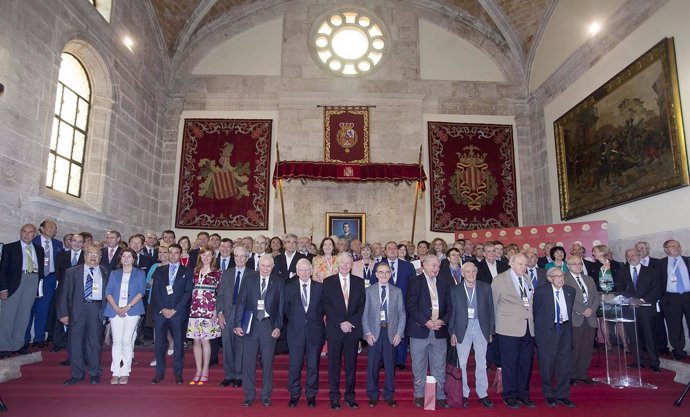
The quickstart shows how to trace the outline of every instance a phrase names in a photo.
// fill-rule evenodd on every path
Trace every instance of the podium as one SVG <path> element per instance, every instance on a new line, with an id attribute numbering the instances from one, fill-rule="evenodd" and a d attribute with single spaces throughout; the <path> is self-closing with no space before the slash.
<path id="1" fill-rule="evenodd" d="M 637 300 L 614 294 L 604 294 L 602 298 L 603 317 L 608 330 L 605 334 L 606 358 L 606 377 L 593 379 L 601 383 L 607 384 L 615 388 L 628 388 L 632 387 L 656 389 L 656 386 L 642 381 L 640 367 L 630 368 L 628 364 L 640 364 L 639 349 L 631 345 L 638 342 L 636 319 L 636 307 L 646 306 L 650 304 L 640 304 Z M 631 346 L 630 352 L 626 352 L 625 343 L 618 343 L 625 339 L 625 332 L 629 333 Z"/>

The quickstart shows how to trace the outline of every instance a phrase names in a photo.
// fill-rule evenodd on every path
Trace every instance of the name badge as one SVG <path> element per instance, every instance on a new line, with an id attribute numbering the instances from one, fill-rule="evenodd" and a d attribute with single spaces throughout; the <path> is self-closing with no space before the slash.
<path id="1" fill-rule="evenodd" d="M 673 283 L 676 283 L 677 281 L 677 279 L 675 275 L 673 275 L 671 279 L 672 284 Z"/>
<path id="2" fill-rule="evenodd" d="M 167 295 L 172 295 L 173 293 L 173 289 L 172 285 L 167 285 L 166 287 Z"/>
<path id="3" fill-rule="evenodd" d="M 438 300 L 432 300 L 432 309 L 434 309 L 438 310 L 439 308 L 439 304 Z"/>
<path id="4" fill-rule="evenodd" d="M 264 311 L 264 300 L 257 300 L 257 310 L 260 311 Z"/>
<path id="5" fill-rule="evenodd" d="M 120 303 L 122 303 L 127 304 L 128 300 L 128 293 L 125 291 L 124 291 L 120 293 Z"/>
<path id="6" fill-rule="evenodd" d="M 386 311 L 385 310 L 381 310 L 380 313 L 380 321 L 384 322 L 387 321 Z"/>
<path id="7" fill-rule="evenodd" d="M 474 319 L 475 317 L 475 309 L 473 308 L 468 308 L 468 318 L 470 319 Z"/>
<path id="8" fill-rule="evenodd" d="M 44 259 L 44 265 L 46 268 L 49 267 L 49 259 L 50 258 L 46 257 Z"/>
<path id="9" fill-rule="evenodd" d="M 527 297 L 522 297 L 523 303 L 523 304 L 525 307 L 529 307 L 530 303 L 529 302 L 529 298 Z"/>
<path id="10" fill-rule="evenodd" d="M 95 294 L 101 293 L 100 292 L 100 285 L 94 282 L 92 286 L 92 293 Z"/>

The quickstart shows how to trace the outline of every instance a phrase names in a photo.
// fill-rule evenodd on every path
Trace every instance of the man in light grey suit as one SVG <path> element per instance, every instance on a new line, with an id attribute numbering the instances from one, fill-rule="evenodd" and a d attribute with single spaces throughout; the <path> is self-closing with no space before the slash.
<path id="1" fill-rule="evenodd" d="M 565 285 L 572 287 L 576 290 L 573 312 L 571 319 L 573 328 L 572 332 L 573 350 L 570 383 L 574 384 L 578 381 L 591 385 L 596 383 L 592 379 L 588 378 L 587 373 L 592 357 L 594 336 L 598 325 L 596 314 L 597 309 L 601 301 L 601 295 L 597 290 L 594 280 L 583 273 L 583 260 L 577 256 L 572 256 L 566 261 L 569 271 L 566 275 Z"/>
<path id="2" fill-rule="evenodd" d="M 240 387 L 242 383 L 242 368 L 243 338 L 236 335 L 233 331 L 235 312 L 241 284 L 247 278 L 253 278 L 258 279 L 258 273 L 246 267 L 248 256 L 246 249 L 242 246 L 238 246 L 233 250 L 235 267 L 227 269 L 223 272 L 218 290 L 217 301 L 218 320 L 222 330 L 224 379 L 220 382 L 219 386 L 225 387 L 232 384 L 233 387 Z"/>
<path id="3" fill-rule="evenodd" d="M 406 315 L 402 291 L 397 287 L 388 283 L 391 276 L 391 270 L 387 263 L 378 263 L 375 273 L 379 282 L 367 288 L 365 304 L 362 320 L 363 333 L 369 345 L 367 369 L 367 392 L 370 407 L 376 406 L 379 398 L 379 365 L 383 359 L 385 374 L 383 397 L 387 404 L 392 407 L 396 407 L 397 403 L 394 399 L 394 385 L 396 348 L 402 340 L 406 323 Z"/>

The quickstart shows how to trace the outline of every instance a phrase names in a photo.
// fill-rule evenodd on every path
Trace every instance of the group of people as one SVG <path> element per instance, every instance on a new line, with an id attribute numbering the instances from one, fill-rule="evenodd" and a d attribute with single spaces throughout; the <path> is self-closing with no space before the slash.
<path id="1" fill-rule="evenodd" d="M 132 235 L 125 244 L 117 230 L 108 231 L 100 245 L 88 233 L 67 234 L 62 241 L 56 239 L 57 223 L 46 219 L 38 229 L 30 223 L 21 227 L 19 241 L 4 245 L 0 262 L 0 357 L 28 352 L 30 342 L 40 349 L 52 340 L 54 352 L 67 347 L 70 376 L 65 385 L 77 384 L 89 376 L 90 384 L 100 383 L 104 323 L 108 321 L 112 340 L 111 385 L 128 384 L 136 340 L 152 326 L 155 346 L 155 385 L 164 381 L 167 356 L 173 356 L 173 381 L 183 384 L 184 339 L 192 339 L 196 373 L 187 383 L 201 386 L 209 382 L 209 367 L 217 362 L 221 345 L 223 358 L 223 386 L 243 387 L 245 408 L 258 399 L 267 407 L 271 405 L 273 361 L 279 339 L 288 341 L 290 407 L 296 407 L 303 393 L 309 407 L 316 407 L 320 359 L 327 353 L 330 408 L 341 409 L 341 365 L 345 376 L 344 403 L 350 408 L 359 408 L 355 395 L 357 358 L 363 344 L 367 348 L 367 404 L 373 408 L 381 400 L 395 408 L 395 371 L 405 370 L 409 350 L 414 378 L 414 406 L 423 407 L 427 374 L 436 377 L 436 407 L 449 408 L 444 387 L 448 349 L 454 349 L 462 375 L 462 407 L 469 407 L 468 360 L 474 350 L 476 390 L 480 405 L 493 409 L 486 367 L 492 362 L 502 378 L 502 401 L 508 408 L 535 407 L 529 395 L 535 344 L 541 377 L 541 388 L 548 406 L 575 406 L 569 398 L 570 385 L 595 383 L 587 375 L 598 327 L 606 335 L 611 332 L 602 321 L 601 300 L 609 293 L 621 293 L 638 305 L 637 332 L 628 324 L 624 333 L 640 362 L 629 363 L 659 372 L 659 355 L 668 352 L 669 341 L 676 359 L 686 357 L 682 318 L 690 319 L 690 285 L 688 257 L 682 257 L 679 241 L 664 242 L 665 259 L 650 258 L 648 243 L 640 242 L 625 252 L 625 264 L 614 261 L 605 245 L 594 246 L 591 261 L 580 243 L 573 244 L 567 257 L 565 248 L 548 242 L 541 258 L 536 248 L 519 249 L 517 245 L 457 240 L 450 247 L 443 239 L 366 244 L 356 239 L 324 238 L 316 249 L 309 238 L 288 234 L 282 238 L 248 237 L 234 240 L 201 231 L 194 242 L 167 229 L 159 240 L 155 232 Z M 257 393 L 255 364 L 259 356 L 262 368 L 261 392 Z M 381 368 L 385 377 L 382 389 L 379 378 Z"/>

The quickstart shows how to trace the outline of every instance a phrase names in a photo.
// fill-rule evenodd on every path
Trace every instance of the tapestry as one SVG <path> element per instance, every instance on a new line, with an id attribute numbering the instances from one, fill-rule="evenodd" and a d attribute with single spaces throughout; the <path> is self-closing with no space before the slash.
<path id="1" fill-rule="evenodd" d="M 517 226 L 517 207 L 512 126 L 508 125 L 499 125 L 439 122 L 428 122 L 428 133 L 430 168 L 431 212 L 431 231 L 448 232 L 467 230 L 488 229 Z"/>
<path id="2" fill-rule="evenodd" d="M 324 162 L 361 164 L 370 162 L 369 143 L 369 107 L 340 106 L 336 107 L 326 106 L 324 112 Z"/>
<path id="3" fill-rule="evenodd" d="M 176 227 L 183 228 L 213 230 L 268 230 L 268 203 L 272 124 L 272 120 L 192 119 L 184 119 L 179 185 L 177 203 Z"/>

